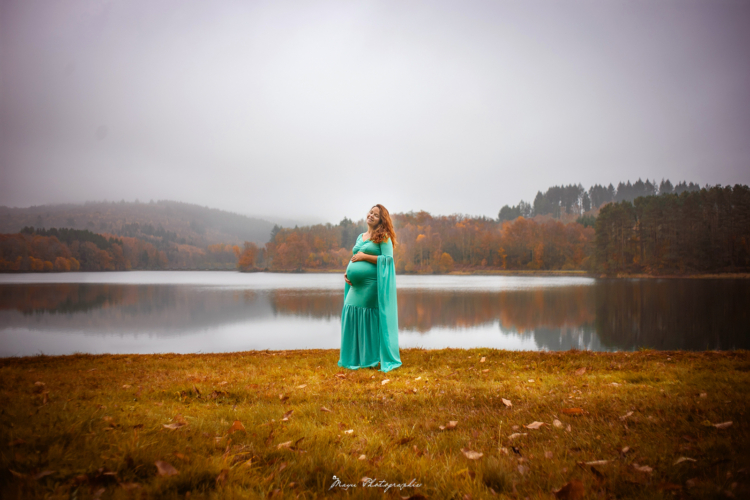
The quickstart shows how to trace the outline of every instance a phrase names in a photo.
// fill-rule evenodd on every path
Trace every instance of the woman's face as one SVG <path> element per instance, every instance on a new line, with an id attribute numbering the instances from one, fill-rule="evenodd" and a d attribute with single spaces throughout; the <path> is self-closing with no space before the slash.
<path id="1" fill-rule="evenodd" d="M 373 227 L 373 228 L 378 226 L 380 222 L 380 211 L 379 207 L 375 206 L 369 211 L 366 219 L 368 226 Z"/>

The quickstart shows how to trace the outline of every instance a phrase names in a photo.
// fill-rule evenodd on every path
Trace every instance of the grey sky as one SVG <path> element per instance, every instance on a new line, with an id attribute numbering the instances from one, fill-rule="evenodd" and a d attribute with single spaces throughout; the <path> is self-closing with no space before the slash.
<path id="1" fill-rule="evenodd" d="M 705 184 L 750 184 L 750 1 L 708 0 L 489 1 L 269 2 L 0 0 L 0 205 L 18 206 L 91 200 L 173 199 L 250 214 L 337 221 L 344 217 L 361 218 L 373 203 L 383 203 L 392 211 L 427 210 L 432 212 L 496 216 L 501 205 L 533 200 L 536 191 L 560 183 L 607 183 L 636 178 L 690 180 Z"/>

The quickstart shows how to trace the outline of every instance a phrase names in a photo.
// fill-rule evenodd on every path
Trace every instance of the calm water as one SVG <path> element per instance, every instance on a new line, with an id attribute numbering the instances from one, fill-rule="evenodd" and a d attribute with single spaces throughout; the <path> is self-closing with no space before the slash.
<path id="1" fill-rule="evenodd" d="M 340 342 L 340 314 L 343 302 L 343 280 L 340 274 L 244 274 L 229 272 L 130 272 L 0 275 L 0 357 L 45 354 L 95 353 L 218 352 L 269 349 L 339 348 Z M 444 348 L 490 347 L 514 350 L 566 350 L 571 348 L 595 350 L 631 350 L 643 347 L 665 350 L 750 349 L 750 280 L 608 280 L 560 277 L 398 276 L 400 347 Z"/>

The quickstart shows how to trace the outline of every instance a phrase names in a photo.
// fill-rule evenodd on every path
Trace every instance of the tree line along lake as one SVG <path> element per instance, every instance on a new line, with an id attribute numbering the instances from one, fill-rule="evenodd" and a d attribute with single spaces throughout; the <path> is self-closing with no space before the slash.
<path id="1" fill-rule="evenodd" d="M 46 354 L 98 353 L 225 352 L 272 349 L 332 349 L 340 346 L 340 315 L 343 302 L 343 277 L 338 274 L 299 274 L 166 271 L 133 271 L 129 272 L 17 274 L 0 274 L 0 357 Z M 486 347 L 511 350 L 559 350 L 578 349 L 605 351 L 648 349 L 665 350 L 725 350 L 750 348 L 750 280 L 734 279 L 609 279 L 583 277 L 398 275 L 398 293 L 400 346 L 432 349 Z"/>

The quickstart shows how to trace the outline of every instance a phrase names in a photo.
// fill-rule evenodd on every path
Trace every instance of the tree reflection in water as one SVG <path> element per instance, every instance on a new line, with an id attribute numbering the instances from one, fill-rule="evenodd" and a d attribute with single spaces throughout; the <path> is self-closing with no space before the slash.
<path id="1" fill-rule="evenodd" d="M 629 350 L 645 347 L 664 350 L 682 349 L 690 350 L 750 348 L 750 283 L 746 280 L 650 280 L 596 280 L 594 284 L 506 290 L 454 290 L 414 288 L 399 290 L 399 325 L 401 330 L 425 336 L 435 329 L 462 330 L 469 328 L 493 328 L 496 323 L 502 333 L 533 339 L 540 349 L 563 350 L 575 347 L 597 350 Z M 344 296 L 337 290 L 260 290 L 182 285 L 80 284 L 28 284 L 0 285 L 0 328 L 18 327 L 45 330 L 89 330 L 94 334 L 146 332 L 158 335 L 179 336 L 229 324 L 280 320 L 286 318 L 339 321 Z"/>

